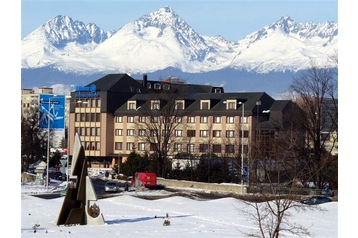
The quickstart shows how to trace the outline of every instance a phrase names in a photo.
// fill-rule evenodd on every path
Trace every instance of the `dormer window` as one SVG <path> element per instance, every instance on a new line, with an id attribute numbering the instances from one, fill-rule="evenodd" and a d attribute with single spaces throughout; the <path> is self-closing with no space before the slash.
<path id="1" fill-rule="evenodd" d="M 147 88 L 149 89 L 153 88 L 151 86 L 151 83 L 147 83 Z"/>
<path id="2" fill-rule="evenodd" d="M 210 108 L 210 100 L 202 100 L 201 103 L 201 110 L 209 110 Z"/>
<path id="3" fill-rule="evenodd" d="M 176 101 L 176 108 L 174 109 L 179 110 L 184 110 L 184 101 L 183 100 L 180 100 Z"/>
<path id="4" fill-rule="evenodd" d="M 165 90 L 169 90 L 170 89 L 170 85 L 168 84 L 163 84 L 163 89 Z"/>
<path id="5" fill-rule="evenodd" d="M 154 89 L 159 89 L 157 90 L 161 89 L 161 84 L 157 83 L 154 84 Z"/>
<path id="6" fill-rule="evenodd" d="M 135 110 L 136 108 L 136 102 L 134 101 L 128 101 L 127 105 L 127 109 L 130 110 Z"/>
<path id="7" fill-rule="evenodd" d="M 160 108 L 160 101 L 158 100 L 153 100 L 151 103 L 151 110 L 159 110 Z"/>
<path id="8" fill-rule="evenodd" d="M 234 102 L 229 102 L 228 105 L 228 109 L 236 109 L 236 103 Z"/>
<path id="9" fill-rule="evenodd" d="M 237 101 L 234 99 L 230 99 L 232 100 L 227 100 L 223 102 L 226 104 L 226 109 L 229 110 L 233 110 L 237 109 Z"/>
<path id="10" fill-rule="evenodd" d="M 215 88 L 215 93 L 221 93 L 221 89 L 219 88 Z"/>

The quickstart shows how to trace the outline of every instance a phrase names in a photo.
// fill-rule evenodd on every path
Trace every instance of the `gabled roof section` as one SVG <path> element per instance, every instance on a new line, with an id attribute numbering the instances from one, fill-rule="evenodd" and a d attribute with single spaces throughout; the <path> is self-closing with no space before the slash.
<path id="1" fill-rule="evenodd" d="M 147 91 L 145 87 L 144 87 L 130 76 L 126 74 L 109 74 L 87 85 L 88 86 L 92 85 L 92 84 L 96 85 L 97 92 L 112 92 L 133 93 L 146 93 Z"/>
<path id="2" fill-rule="evenodd" d="M 291 101 L 289 100 L 275 100 L 271 107 L 270 106 L 270 110 L 271 112 L 276 111 L 282 112 L 283 111 L 288 107 Z"/>

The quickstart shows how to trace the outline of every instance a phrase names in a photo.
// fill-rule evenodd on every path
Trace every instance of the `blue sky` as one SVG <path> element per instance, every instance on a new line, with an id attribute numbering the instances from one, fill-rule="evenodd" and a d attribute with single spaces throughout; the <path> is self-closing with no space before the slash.
<path id="1" fill-rule="evenodd" d="M 331 21 L 338 22 L 338 0 L 234 0 L 213 1 L 207 0 L 198 0 L 194 1 L 180 0 L 157 0 L 155 1 L 133 0 L 31 0 L 21 0 L 21 39 L 46 22 L 58 15 L 66 15 L 70 17 L 74 20 L 79 20 L 86 24 L 90 23 L 94 23 L 105 31 L 120 29 L 122 26 L 162 7 L 168 5 L 199 34 L 209 36 L 222 35 L 226 40 L 236 41 L 278 20 L 284 16 L 289 16 L 295 21 L 300 23 L 313 22 L 322 22 Z"/>

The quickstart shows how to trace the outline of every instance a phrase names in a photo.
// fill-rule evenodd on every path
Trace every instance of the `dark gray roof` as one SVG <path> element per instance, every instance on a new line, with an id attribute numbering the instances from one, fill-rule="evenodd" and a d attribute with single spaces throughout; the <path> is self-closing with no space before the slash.
<path id="1" fill-rule="evenodd" d="M 145 93 L 146 89 L 139 83 L 127 74 L 109 74 L 87 85 L 88 86 L 92 85 L 92 84 L 96 85 L 97 91 L 108 92 L 113 92 L 132 93 L 136 93 L 140 91 L 140 92 Z"/>

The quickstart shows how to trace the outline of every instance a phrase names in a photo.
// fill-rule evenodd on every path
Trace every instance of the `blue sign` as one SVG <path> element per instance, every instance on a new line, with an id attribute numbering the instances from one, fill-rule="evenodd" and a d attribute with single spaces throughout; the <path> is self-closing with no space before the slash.
<path id="1" fill-rule="evenodd" d="M 39 126 L 42 128 L 47 128 L 49 127 L 55 129 L 64 129 L 65 127 L 65 96 L 63 95 L 59 95 L 55 96 L 51 94 L 40 94 L 39 115 Z"/>
<path id="2" fill-rule="evenodd" d="M 75 92 L 75 97 L 78 98 L 96 98 L 100 96 L 96 93 L 97 90 L 96 85 L 93 84 L 89 86 L 75 86 L 75 91 L 80 93 L 76 93 Z M 88 93 L 81 93 L 82 92 L 90 92 Z"/>
<path id="3" fill-rule="evenodd" d="M 242 175 L 242 179 L 247 179 L 248 177 L 248 166 L 243 166 L 243 170 L 242 173 L 243 171 Z"/>

